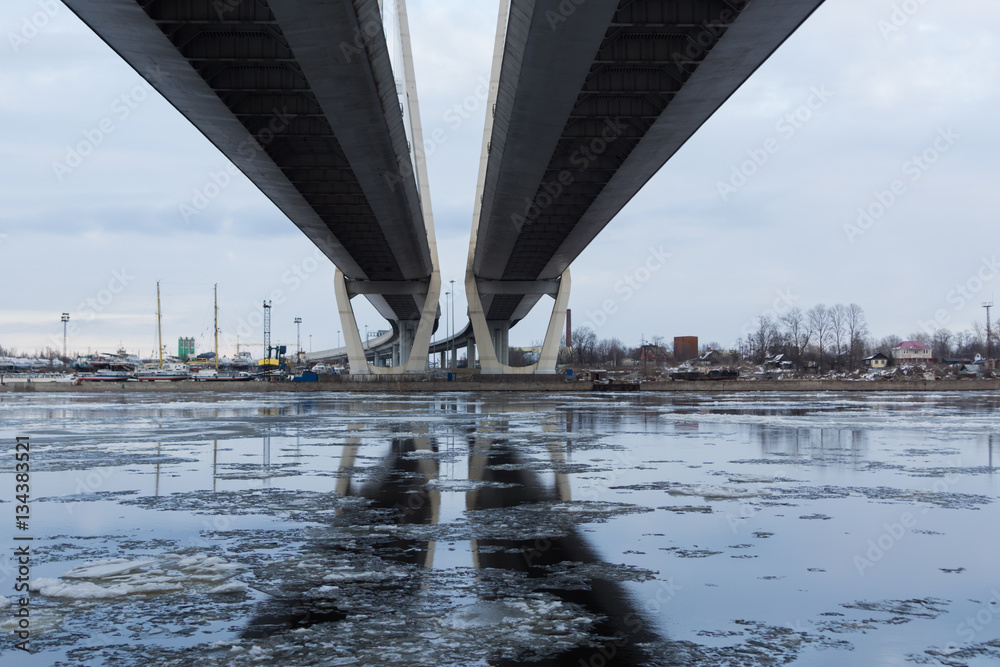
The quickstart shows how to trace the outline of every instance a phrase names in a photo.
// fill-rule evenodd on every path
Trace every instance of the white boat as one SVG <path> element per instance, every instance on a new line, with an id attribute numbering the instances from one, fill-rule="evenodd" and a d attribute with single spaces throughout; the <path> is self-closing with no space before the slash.
<path id="1" fill-rule="evenodd" d="M 145 367 L 136 372 L 135 376 L 138 380 L 153 381 L 178 381 L 191 379 L 191 375 L 185 364 L 181 363 L 168 363 L 163 366 Z"/>
<path id="2" fill-rule="evenodd" d="M 114 381 L 121 382 L 128 381 L 131 377 L 129 373 L 124 371 L 100 370 L 93 373 L 76 374 L 76 379 L 84 382 L 105 381 Z"/>
<path id="3" fill-rule="evenodd" d="M 256 363 L 251 353 L 246 351 L 240 353 L 230 361 L 231 365 L 235 368 L 250 369 L 256 367 Z"/>
<path id="4" fill-rule="evenodd" d="M 249 372 L 228 372 L 220 373 L 214 369 L 203 369 L 194 374 L 191 378 L 197 381 L 209 381 L 213 382 L 228 381 L 244 381 L 253 379 Z"/>

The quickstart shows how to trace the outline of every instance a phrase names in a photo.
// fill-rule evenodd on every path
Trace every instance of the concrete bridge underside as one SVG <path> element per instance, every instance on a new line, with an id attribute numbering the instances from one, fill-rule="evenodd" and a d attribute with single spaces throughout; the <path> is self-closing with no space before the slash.
<path id="1" fill-rule="evenodd" d="M 380 0 L 255 0 L 248 2 L 173 0 L 66 0 L 68 6 L 209 139 L 238 168 L 339 268 L 337 290 L 345 333 L 354 319 L 349 298 L 363 294 L 400 333 L 402 363 L 412 370 L 425 369 L 427 348 L 438 314 L 440 280 L 415 87 L 403 0 L 396 0 L 404 54 L 402 72 L 394 72 L 384 31 Z M 353 356 L 363 360 L 359 344 Z"/>
<path id="2" fill-rule="evenodd" d="M 568 267 L 642 187 L 823 1 L 819 0 L 680 0 L 668 3 L 657 0 L 589 0 L 585 3 L 567 3 L 556 0 L 501 0 L 488 117 L 484 134 L 477 202 L 467 268 L 466 290 L 484 372 L 524 372 L 505 366 L 507 331 L 530 311 L 544 293 L 558 297 L 567 291 Z M 552 370 L 565 308 L 555 308 L 546 340 L 548 353 L 532 371 Z"/>

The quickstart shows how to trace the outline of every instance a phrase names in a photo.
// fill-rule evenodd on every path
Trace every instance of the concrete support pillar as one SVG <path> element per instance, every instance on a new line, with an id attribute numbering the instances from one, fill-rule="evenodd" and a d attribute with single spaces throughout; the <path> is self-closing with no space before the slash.
<path id="1" fill-rule="evenodd" d="M 417 331 L 420 322 L 418 321 L 399 321 L 397 324 L 399 336 L 400 360 L 398 365 L 402 366 L 408 363 L 413 349 Z"/>
<path id="2" fill-rule="evenodd" d="M 350 375 L 364 375 L 372 373 L 367 361 L 365 349 L 359 331 L 348 291 L 344 274 L 337 268 L 334 283 L 336 298 L 350 366 Z"/>
<path id="3" fill-rule="evenodd" d="M 571 278 L 569 269 L 566 269 L 560 280 L 560 286 L 554 302 L 550 320 L 544 340 L 538 364 L 536 366 L 536 372 L 542 374 L 554 374 L 557 366 L 561 335 L 566 322 L 566 317 L 571 287 Z"/>
<path id="4" fill-rule="evenodd" d="M 487 321 L 487 324 L 492 343 L 494 347 L 497 360 L 501 365 L 505 366 L 509 365 L 509 322 L 505 320 L 500 321 Z"/>
<path id="5" fill-rule="evenodd" d="M 470 336 L 467 341 L 467 367 L 470 369 L 475 369 L 476 349 L 475 342 L 474 338 Z"/>
<path id="6" fill-rule="evenodd" d="M 467 271 L 466 281 L 470 320 L 480 346 L 479 354 L 482 372 L 488 374 L 518 374 L 555 373 L 562 331 L 564 325 L 571 288 L 570 272 L 568 268 L 561 276 L 548 327 L 543 344 L 539 362 L 530 366 L 514 368 L 509 366 L 509 343 L 507 337 L 509 326 L 506 322 L 486 321 L 476 279 L 471 270 Z"/>

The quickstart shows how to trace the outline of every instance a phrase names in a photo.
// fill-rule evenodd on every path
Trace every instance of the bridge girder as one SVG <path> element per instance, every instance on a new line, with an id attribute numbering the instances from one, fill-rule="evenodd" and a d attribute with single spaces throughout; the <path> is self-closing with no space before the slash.
<path id="1" fill-rule="evenodd" d="M 499 16 L 497 44 L 503 55 L 495 57 L 490 101 L 494 113 L 487 118 L 480 172 L 478 208 L 475 212 L 468 267 L 470 289 L 483 284 L 525 285 L 557 279 L 597 235 L 665 163 L 819 5 L 823 0 L 688 0 L 666 3 L 655 0 L 592 0 L 566 13 L 566 4 L 553 0 L 504 0 L 510 7 Z M 540 299 L 539 290 L 477 290 L 485 320 L 519 322 Z"/>

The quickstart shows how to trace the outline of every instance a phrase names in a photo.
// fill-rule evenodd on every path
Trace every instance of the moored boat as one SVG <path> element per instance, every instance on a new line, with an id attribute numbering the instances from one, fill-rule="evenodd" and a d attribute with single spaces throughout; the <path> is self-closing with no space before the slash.
<path id="1" fill-rule="evenodd" d="M 129 373 L 124 371 L 104 370 L 100 370 L 93 373 L 82 373 L 75 376 L 77 380 L 85 382 L 113 381 L 122 382 L 127 381 L 132 378 Z"/>
<path id="2" fill-rule="evenodd" d="M 191 374 L 185 365 L 181 363 L 169 363 L 161 367 L 144 368 L 137 371 L 135 375 L 136 379 L 146 381 L 179 381 L 191 379 Z"/>

